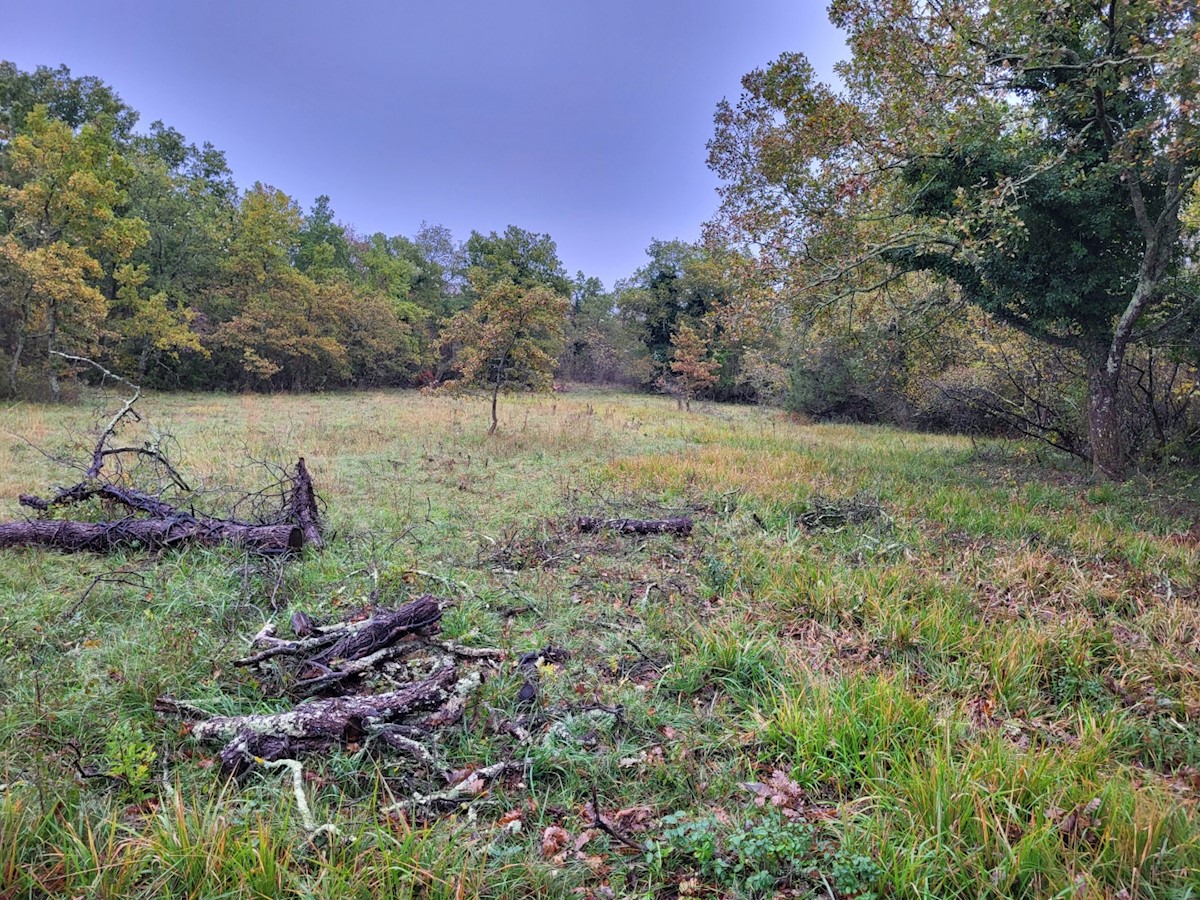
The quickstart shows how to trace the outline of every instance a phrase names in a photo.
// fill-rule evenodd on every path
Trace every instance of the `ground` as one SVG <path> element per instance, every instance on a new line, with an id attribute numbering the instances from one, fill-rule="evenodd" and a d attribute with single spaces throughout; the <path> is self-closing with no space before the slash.
<path id="1" fill-rule="evenodd" d="M 579 391 L 502 401 L 500 433 L 488 438 L 485 402 L 404 392 L 310 396 L 152 395 L 139 404 L 154 426 L 171 433 L 178 466 L 204 485 L 256 486 L 262 466 L 305 456 L 328 510 L 329 548 L 286 562 L 202 549 L 103 556 L 0 550 L 0 896 L 611 897 L 1192 897 L 1200 890 L 1200 591 L 1200 486 L 1179 474 L 1107 486 L 1034 447 L 864 427 L 799 424 L 776 412 L 722 405 L 678 412 L 670 400 Z M 180 720 L 153 711 L 164 693 L 220 715 L 283 709 L 275 669 L 230 666 L 265 622 L 286 633 L 292 612 L 334 623 L 370 602 L 392 607 L 427 591 L 449 600 L 441 637 L 504 652 L 458 722 L 443 732 L 433 766 L 365 742 L 300 760 L 312 819 L 338 827 L 314 836 L 305 826 L 288 769 L 258 767 L 229 783 Z M 16 495 L 75 481 L 48 457 L 100 422 L 101 397 L 73 407 L 12 405 L 0 410 L 0 520 L 22 516 Z M 694 517 L 692 537 L 573 533 L 578 515 Z M 406 803 L 506 759 L 517 766 L 493 782 L 477 778 L 453 803 Z M 551 648 L 536 665 L 537 696 L 522 699 L 521 654 Z"/>

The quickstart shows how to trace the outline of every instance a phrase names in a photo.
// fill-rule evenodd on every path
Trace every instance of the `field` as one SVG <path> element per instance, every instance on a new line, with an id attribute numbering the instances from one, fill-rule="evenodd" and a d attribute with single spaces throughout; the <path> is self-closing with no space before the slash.
<path id="1" fill-rule="evenodd" d="M 264 478 L 257 460 L 285 465 L 305 455 L 327 507 L 330 547 L 286 563 L 203 549 L 101 556 L 0 550 L 0 897 L 150 897 L 1200 897 L 1200 486 L 1180 476 L 1103 485 L 1032 447 L 864 427 L 800 424 L 772 411 L 713 405 L 684 414 L 664 399 L 575 392 L 502 400 L 500 432 L 489 439 L 483 401 L 400 393 L 306 396 L 152 395 L 139 405 L 154 425 L 173 434 L 177 464 L 199 482 L 251 489 Z M 286 632 L 292 611 L 334 622 L 369 602 L 391 607 L 427 591 L 448 599 L 442 637 L 506 652 L 428 765 L 365 742 L 303 759 L 303 792 L 313 818 L 338 832 L 309 833 L 288 771 L 256 767 L 237 782 L 221 779 L 212 754 L 152 706 L 165 693 L 221 714 L 278 709 L 270 671 L 229 665 L 266 621 Z M 36 448 L 60 452 L 98 422 L 99 399 L 68 407 L 16 405 L 0 410 L 0 520 L 21 517 L 16 495 L 75 480 Z M 577 515 L 695 518 L 692 537 L 575 533 L 569 523 Z M 405 798 L 447 788 L 446 775 L 510 759 L 518 769 L 452 804 L 405 806 Z M 538 664 L 539 696 L 523 704 L 519 655 L 552 645 L 570 658 Z"/>

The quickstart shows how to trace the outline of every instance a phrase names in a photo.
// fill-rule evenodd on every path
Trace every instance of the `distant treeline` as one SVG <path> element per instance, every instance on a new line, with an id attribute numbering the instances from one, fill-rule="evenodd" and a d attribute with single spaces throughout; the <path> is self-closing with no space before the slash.
<path id="1" fill-rule="evenodd" d="M 769 183 L 765 212 L 727 188 L 724 217 L 740 222 L 740 240 L 723 237 L 731 228 L 711 227 L 704 243 L 651 240 L 645 264 L 609 289 L 593 276 L 566 273 L 551 236 L 515 227 L 458 240 L 442 225 L 424 225 L 412 236 L 361 233 L 338 220 L 327 195 L 305 209 L 285 192 L 261 183 L 239 190 L 221 150 L 193 142 L 160 121 L 138 130 L 138 115 L 103 81 L 44 67 L 30 73 L 0 62 L 0 396 L 57 399 L 92 372 L 66 357 L 85 357 L 143 385 L 162 389 L 280 391 L 471 384 L 492 390 L 545 387 L 552 380 L 612 384 L 670 393 L 684 406 L 695 398 L 773 403 L 817 419 L 868 421 L 970 433 L 1028 434 L 1084 459 L 1090 458 L 1088 359 L 1065 340 L 1051 341 L 967 303 L 951 279 L 923 272 L 825 297 L 820 262 L 782 243 L 755 246 L 746 235 L 772 219 Z M 1121 443 L 1132 460 L 1200 461 L 1200 328 L 1180 314 L 1132 342 L 1119 393 Z M 1200 229 L 1199 192 L 1187 210 L 1189 235 Z M 814 269 L 804 289 L 785 266 Z M 1030 263 L 1027 281 L 1046 276 Z"/>
<path id="2" fill-rule="evenodd" d="M 683 323 L 709 336 L 701 351 L 720 360 L 721 380 L 705 389 L 710 396 L 750 398 L 755 392 L 728 346 L 717 349 L 714 311 L 732 295 L 729 269 L 711 251 L 683 242 L 652 242 L 649 263 L 608 292 L 597 278 L 566 274 L 551 237 L 511 226 L 501 234 L 473 232 L 461 243 L 442 225 L 424 225 L 413 235 L 363 234 L 337 219 L 329 197 L 319 196 L 306 211 L 287 193 L 262 182 L 240 191 L 221 151 L 207 143 L 195 144 L 161 121 L 139 130 L 138 114 L 97 78 L 73 76 L 66 67 L 26 72 L 2 62 L 0 79 L 0 393 L 21 397 L 59 397 L 79 367 L 58 354 L 87 357 L 143 385 L 164 389 L 305 390 L 435 384 L 453 375 L 455 347 L 442 336 L 452 316 L 470 308 L 496 282 L 545 287 L 568 300 L 557 373 L 563 379 L 670 387 L 672 338 Z"/>

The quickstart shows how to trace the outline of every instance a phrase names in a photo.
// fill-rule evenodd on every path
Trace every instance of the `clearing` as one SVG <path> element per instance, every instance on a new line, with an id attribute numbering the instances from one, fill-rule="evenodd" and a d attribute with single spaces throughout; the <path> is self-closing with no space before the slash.
<path id="1" fill-rule="evenodd" d="M 1200 882 L 1200 486 L 1176 479 L 1103 486 L 1029 447 L 861 427 L 798 424 L 767 410 L 721 406 L 680 413 L 668 399 L 585 392 L 504 400 L 499 432 L 489 439 L 485 403 L 399 391 L 321 396 L 153 395 L 139 408 L 174 437 L 174 462 L 201 483 L 249 488 L 263 481 L 259 460 L 286 467 L 303 455 L 326 505 L 328 547 L 286 560 L 219 548 L 72 555 L 30 548 L 0 554 L 0 896 L 609 897 L 1188 897 Z M 294 671 L 277 658 L 235 667 L 265 623 L 278 631 L 344 622 L 371 604 L 391 610 L 428 592 L 444 601 L 437 642 L 504 653 L 464 659 L 485 678 L 423 758 L 360 729 L 335 749 L 298 756 L 302 767 L 254 762 L 233 782 L 221 775 L 220 744 L 200 743 L 182 718 L 155 711 L 164 694 L 218 717 L 286 710 Z M 0 521 L 22 518 L 17 496 L 77 480 L 31 445 L 56 452 L 97 425 L 98 403 L 72 407 L 14 405 L 0 410 Z M 694 520 L 691 536 L 576 530 L 577 517 Z M 364 691 L 387 689 L 383 670 L 364 677 Z"/>

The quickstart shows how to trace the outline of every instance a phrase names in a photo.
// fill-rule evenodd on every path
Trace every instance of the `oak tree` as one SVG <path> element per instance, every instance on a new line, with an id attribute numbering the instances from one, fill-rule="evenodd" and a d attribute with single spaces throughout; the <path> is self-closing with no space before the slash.
<path id="1" fill-rule="evenodd" d="M 1097 476 L 1117 478 L 1128 468 L 1122 441 L 1121 378 L 1127 351 L 1143 333 L 1187 312 L 1188 297 L 1174 282 L 1181 258 L 1181 208 L 1200 174 L 1200 56 L 1197 7 L 1182 0 L 834 0 L 830 18 L 847 32 L 851 58 L 838 67 L 841 89 L 821 82 L 803 55 L 790 53 L 746 77 L 740 101 L 719 106 L 709 162 L 725 181 L 717 231 L 751 251 L 762 282 L 784 286 L 798 306 L 810 309 L 873 291 L 908 272 L 930 273 L 955 285 L 960 298 L 1038 340 L 1077 350 L 1087 362 L 1090 453 Z"/>
<path id="2" fill-rule="evenodd" d="M 60 351 L 83 355 L 95 352 L 108 311 L 108 299 L 97 285 L 104 273 L 101 258 L 123 262 L 146 237 L 146 226 L 140 219 L 118 215 L 132 172 L 105 129 L 85 123 L 77 132 L 64 122 L 51 118 L 46 107 L 39 104 L 29 113 L 24 129 L 5 146 L 3 179 L 0 183 L 0 219 L 6 226 L 0 240 L 0 307 L 8 366 L 8 390 L 16 393 L 19 368 L 35 340 L 47 369 L 51 396 L 57 400 L 60 394 Z"/>

